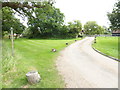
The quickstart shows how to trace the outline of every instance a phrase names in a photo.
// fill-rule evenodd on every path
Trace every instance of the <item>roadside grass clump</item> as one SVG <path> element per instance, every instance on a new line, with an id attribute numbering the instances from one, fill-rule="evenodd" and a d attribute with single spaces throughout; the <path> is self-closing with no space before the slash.
<path id="1" fill-rule="evenodd" d="M 65 43 L 68 42 L 69 44 L 69 45 L 74 42 L 75 39 L 18 39 L 14 41 L 15 51 L 15 57 L 13 58 L 12 59 L 11 54 L 9 54 L 11 46 L 10 41 L 11 40 L 5 40 L 6 43 L 8 47 L 7 52 L 5 51 L 3 52 L 5 56 L 6 54 L 7 60 L 5 57 L 5 60 L 9 62 L 10 66 L 8 66 L 8 63 L 4 62 L 3 68 L 3 88 L 64 88 L 65 86 L 64 80 L 62 78 L 59 74 L 56 68 L 56 59 L 59 54 L 60 51 L 66 47 L 67 47 Z M 30 71 L 38 71 L 42 79 L 40 83 L 34 85 L 30 85 L 27 81 L 25 74 Z M 54 48 L 58 51 L 56 52 L 51 52 L 52 48 Z M 81 38 L 79 38 L 75 40 L 81 40 Z M 4 51 L 5 50 L 4 48 L 6 47 L 3 47 Z M 12 67 L 14 68 L 11 68 Z"/>
<path id="2" fill-rule="evenodd" d="M 5 46 L 3 46 L 4 49 L 3 50 L 2 63 L 2 69 L 3 73 L 10 71 L 15 65 L 15 61 L 11 54 L 11 52 L 10 48 L 6 47 L 6 46 L 4 43 Z"/>
<path id="3" fill-rule="evenodd" d="M 6 39 L 2 41 L 2 63 L 1 61 L 2 65 L 2 71 L 1 69 L 2 76 L 1 74 L 2 78 L 2 86 L 5 87 L 3 86 L 8 84 L 6 83 L 10 83 L 8 82 L 12 81 L 13 78 L 11 77 L 15 77 L 14 76 L 13 72 L 14 73 L 16 68 L 17 62 L 20 58 L 20 57 L 16 52 L 14 49 L 15 56 L 13 57 L 12 55 L 11 44 L 9 40 Z M 8 80 L 11 79 L 10 81 Z"/>
<path id="4" fill-rule="evenodd" d="M 11 71 L 12 68 L 13 70 L 13 66 L 14 68 L 18 59 L 18 55 L 16 54 L 14 58 L 12 55 L 11 45 L 10 41 L 6 40 L 8 41 L 3 40 L 2 45 L 2 73 L 5 73 Z M 15 49 L 14 52 L 16 53 Z"/>
<path id="5" fill-rule="evenodd" d="M 94 48 L 109 56 L 110 56 L 114 57 L 118 59 L 119 58 L 120 60 L 119 56 L 120 58 L 120 54 L 118 54 L 118 38 L 120 37 L 97 37 L 96 40 L 97 43 L 94 43 L 93 46 Z"/>

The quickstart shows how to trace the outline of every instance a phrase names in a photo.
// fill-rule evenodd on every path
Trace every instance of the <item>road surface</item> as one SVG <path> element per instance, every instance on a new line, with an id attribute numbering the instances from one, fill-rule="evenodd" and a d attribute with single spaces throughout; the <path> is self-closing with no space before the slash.
<path id="1" fill-rule="evenodd" d="M 62 51 L 61 51 L 60 55 L 57 59 L 56 66 L 57 64 L 57 68 L 60 74 L 61 75 L 62 75 L 64 80 L 66 84 L 66 88 L 118 88 L 118 62 L 100 54 L 93 50 L 91 46 L 92 42 L 94 39 L 94 37 L 87 37 L 82 40 L 76 42 L 67 47 Z"/>

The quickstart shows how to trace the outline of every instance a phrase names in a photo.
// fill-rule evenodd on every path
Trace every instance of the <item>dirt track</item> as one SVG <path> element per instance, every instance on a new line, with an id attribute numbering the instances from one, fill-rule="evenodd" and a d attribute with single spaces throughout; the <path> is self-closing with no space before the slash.
<path id="1" fill-rule="evenodd" d="M 61 51 L 60 55 L 57 60 L 57 68 L 59 72 L 63 77 L 65 81 L 67 89 L 68 88 L 118 88 L 118 62 L 111 59 L 107 57 L 100 54 L 93 50 L 91 46 L 92 42 L 95 39 L 92 37 L 86 37 L 85 39 L 78 41 L 65 48 L 63 51 Z"/>

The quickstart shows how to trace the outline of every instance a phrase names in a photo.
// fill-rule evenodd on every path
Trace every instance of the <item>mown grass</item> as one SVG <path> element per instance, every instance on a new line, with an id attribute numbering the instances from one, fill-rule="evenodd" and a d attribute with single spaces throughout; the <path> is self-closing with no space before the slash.
<path id="1" fill-rule="evenodd" d="M 119 58 L 120 60 L 120 54 L 118 54 L 118 38 L 120 37 L 97 37 L 96 40 L 97 43 L 93 44 L 93 47 L 107 55 L 114 57 L 118 59 Z"/>
<path id="2" fill-rule="evenodd" d="M 3 64 L 2 73 L 3 81 L 2 79 L 3 85 L 2 83 L 3 88 L 64 88 L 65 86 L 64 81 L 63 81 L 61 76 L 59 75 L 55 64 L 56 58 L 59 54 L 59 50 L 60 51 L 67 46 L 65 44 L 66 42 L 73 43 L 75 39 L 63 39 L 65 40 L 57 39 L 17 39 L 19 40 L 15 40 L 15 58 L 11 57 L 11 50 L 10 45 L 11 47 L 10 40 L 4 40 L 3 55 Z M 42 79 L 41 82 L 35 85 L 31 85 L 27 82 L 25 74 L 30 71 L 33 71 L 31 70 L 35 70 L 39 72 Z M 57 49 L 57 52 L 51 52 L 51 49 L 53 48 Z M 79 40 L 81 39 L 76 39 Z"/>

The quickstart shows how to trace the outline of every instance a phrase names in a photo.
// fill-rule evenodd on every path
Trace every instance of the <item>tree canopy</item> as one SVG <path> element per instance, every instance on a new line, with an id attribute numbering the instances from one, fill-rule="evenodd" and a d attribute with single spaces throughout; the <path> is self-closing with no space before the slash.
<path id="1" fill-rule="evenodd" d="M 84 26 L 84 33 L 88 35 L 102 34 L 104 33 L 105 29 L 100 26 L 94 21 L 88 21 Z"/>
<path id="2" fill-rule="evenodd" d="M 75 20 L 71 22 L 68 22 L 68 25 L 65 25 L 64 22 L 64 14 L 57 8 L 55 8 L 53 0 L 44 0 L 40 2 L 3 2 L 2 9 L 3 17 L 2 22 L 3 32 L 6 31 L 10 32 L 10 28 L 12 27 L 13 28 L 15 33 L 22 33 L 29 38 L 74 38 L 80 34 L 82 30 L 82 25 L 80 21 L 79 20 Z M 97 23 L 93 21 L 88 21 L 84 26 L 84 33 L 89 35 L 100 34 L 104 33 L 104 29 L 101 26 L 97 25 Z M 27 17 L 28 21 L 27 26 L 28 24 L 28 28 L 24 28 L 26 27 L 21 23 L 20 24 L 20 20 L 15 17 L 15 14 L 17 14 L 21 16 L 22 17 Z"/>
<path id="3" fill-rule="evenodd" d="M 60 27 L 62 27 L 64 20 L 64 14 L 60 12 L 61 11 L 53 6 L 49 5 L 45 6 L 47 7 L 41 8 L 36 8 L 34 11 L 34 16 L 33 18 L 29 17 L 28 16 L 28 20 L 29 32 L 28 30 L 29 34 L 29 37 L 33 38 L 36 37 L 57 37 L 59 35 Z"/>
<path id="4" fill-rule="evenodd" d="M 115 5 L 113 9 L 112 13 L 108 13 L 107 15 L 109 19 L 111 24 L 110 28 L 113 30 L 119 30 L 120 28 L 120 1 L 118 0 L 118 1 Z"/>
<path id="5" fill-rule="evenodd" d="M 16 13 L 24 19 L 24 17 L 29 17 L 29 19 L 34 18 L 33 15 L 35 9 L 38 8 L 44 8 L 44 7 L 49 5 L 52 6 L 53 2 L 54 1 L 50 0 L 49 1 L 33 2 L 2 2 L 2 14 L 3 16 L 2 21 L 2 25 L 3 33 L 5 32 L 3 31 L 8 31 L 9 33 L 11 26 L 14 30 L 14 33 L 22 33 L 23 29 L 25 29 L 25 26 L 21 23 L 19 22 L 21 21 L 14 16 Z"/>
<path id="6" fill-rule="evenodd" d="M 15 11 L 22 15 L 28 15 L 29 17 L 30 13 L 28 12 L 32 11 L 30 12 L 34 11 L 35 8 L 43 8 L 47 5 L 46 4 L 52 5 L 51 6 L 55 3 L 54 2 L 53 0 L 45 0 L 47 1 L 35 2 L 2 2 L 2 8 L 5 7 L 9 7 Z"/>
<path id="7" fill-rule="evenodd" d="M 20 24 L 20 20 L 16 18 L 15 17 L 13 14 L 14 13 L 11 8 L 7 7 L 3 7 L 5 8 L 2 8 L 2 15 L 3 13 L 2 22 L 2 26 L 3 34 L 4 36 L 4 32 L 7 31 L 9 34 L 10 32 L 10 31 L 11 26 L 14 30 L 14 33 L 18 33 L 18 34 L 22 33 L 25 28 L 25 27 L 21 22 Z"/>

